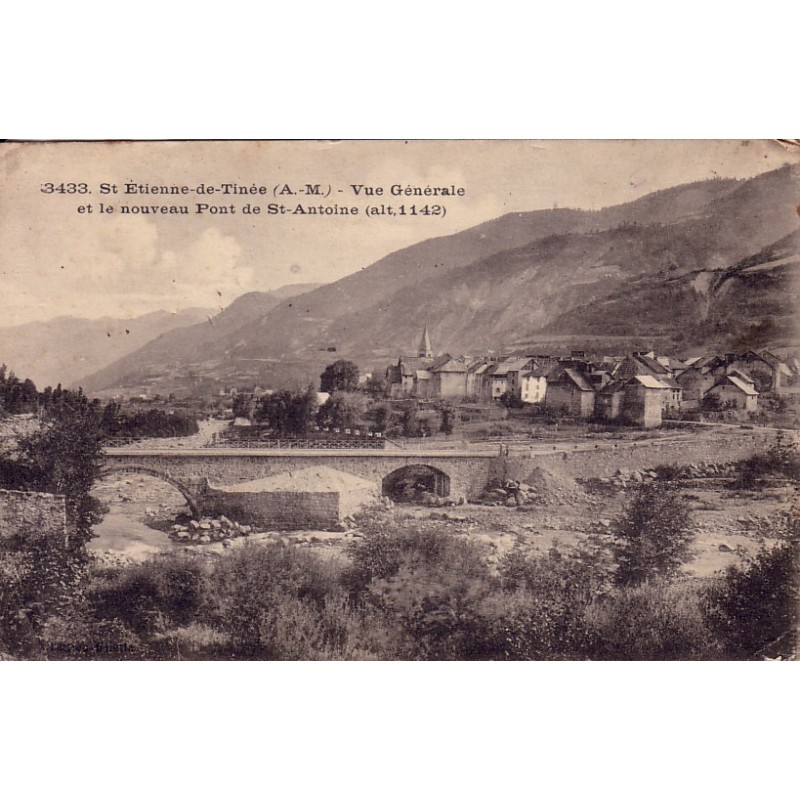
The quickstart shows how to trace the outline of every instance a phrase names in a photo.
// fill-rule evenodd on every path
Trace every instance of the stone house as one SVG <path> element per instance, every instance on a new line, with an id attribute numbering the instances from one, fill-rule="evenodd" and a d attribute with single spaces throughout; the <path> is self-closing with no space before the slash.
<path id="1" fill-rule="evenodd" d="M 488 382 L 485 376 L 494 362 L 486 359 L 476 359 L 468 365 L 465 379 L 466 387 L 465 395 L 469 398 L 478 399 L 488 399 Z"/>
<path id="2" fill-rule="evenodd" d="M 510 392 L 514 397 L 521 398 L 521 374 L 531 369 L 535 364 L 534 360 L 529 357 L 514 357 L 503 360 L 500 366 L 501 371 L 505 371 L 506 385 L 506 391 Z"/>
<path id="3" fill-rule="evenodd" d="M 656 379 L 661 385 L 661 401 L 663 410 L 680 408 L 683 400 L 683 386 L 675 379 L 671 359 L 658 359 L 651 353 L 635 353 L 625 357 L 614 372 L 614 378 L 624 381 L 639 376 L 648 375 Z"/>
<path id="4" fill-rule="evenodd" d="M 532 367 L 521 372 L 519 376 L 519 399 L 525 404 L 532 404 L 543 403 L 546 397 L 547 385 L 547 374 L 549 370 L 533 364 Z"/>
<path id="5" fill-rule="evenodd" d="M 648 428 L 661 426 L 662 412 L 665 406 L 665 396 L 672 391 L 668 384 L 650 375 L 634 375 L 634 376 L 613 382 L 597 392 L 595 417 L 611 420 L 618 419 Z"/>
<path id="6" fill-rule="evenodd" d="M 717 380 L 714 369 L 718 359 L 712 357 L 702 357 L 690 360 L 689 366 L 678 373 L 675 379 L 682 390 L 682 407 L 689 409 L 697 408 L 701 399 Z"/>
<path id="7" fill-rule="evenodd" d="M 584 418 L 592 417 L 594 411 L 595 391 L 586 378 L 573 367 L 557 368 L 548 378 L 545 399 L 545 408 L 549 411 Z"/>
<path id="8" fill-rule="evenodd" d="M 612 381 L 596 391 L 594 416 L 599 419 L 610 420 L 614 420 L 620 418 L 622 411 L 625 394 L 625 383 L 622 381 Z"/>
<path id="9" fill-rule="evenodd" d="M 756 390 L 760 393 L 774 392 L 779 393 L 788 385 L 792 377 L 792 372 L 790 367 L 769 351 L 764 350 L 759 352 L 751 351 L 740 354 L 729 353 L 720 359 L 715 371 L 715 375 L 729 374 L 734 370 L 739 370 L 747 374 L 753 380 Z"/>
<path id="10" fill-rule="evenodd" d="M 672 389 L 667 383 L 651 375 L 636 375 L 624 382 L 624 395 L 622 403 L 622 414 L 629 422 L 648 428 L 661 426 L 662 414 Z"/>
<path id="11" fill-rule="evenodd" d="M 456 398 L 464 398 L 467 393 L 467 365 L 465 360 L 448 358 L 445 362 L 431 367 L 429 371 L 432 376 L 431 397 Z"/>
<path id="12" fill-rule="evenodd" d="M 749 412 L 757 410 L 759 392 L 756 390 L 753 382 L 748 382 L 738 375 L 734 374 L 728 374 L 719 377 L 715 384 L 707 391 L 706 396 L 716 396 L 724 407 L 735 408 Z"/>

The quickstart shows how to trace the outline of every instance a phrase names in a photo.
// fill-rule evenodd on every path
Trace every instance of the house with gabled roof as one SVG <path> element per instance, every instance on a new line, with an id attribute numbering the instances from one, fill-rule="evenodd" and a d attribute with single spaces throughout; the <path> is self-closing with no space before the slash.
<path id="1" fill-rule="evenodd" d="M 387 368 L 386 373 L 389 396 L 394 398 L 411 397 L 422 399 L 427 399 L 437 396 L 442 386 L 442 376 L 461 369 L 445 367 L 454 360 L 448 353 L 434 358 L 428 329 L 426 324 L 421 337 L 417 357 L 403 356 L 399 358 L 397 364 Z M 457 395 L 449 394 L 444 396 L 464 396 L 463 381 Z M 448 392 L 452 391 L 450 382 L 445 376 L 444 385 Z"/>
<path id="2" fill-rule="evenodd" d="M 467 392 L 467 363 L 462 359 L 456 359 L 448 356 L 447 360 L 430 367 L 430 371 L 433 377 L 432 392 L 434 397 L 458 398 L 466 397 Z"/>
<path id="3" fill-rule="evenodd" d="M 466 385 L 466 396 L 475 399 L 484 399 L 484 375 L 493 363 L 492 359 L 482 358 L 476 358 L 468 363 L 465 381 Z"/>
<path id="4" fill-rule="evenodd" d="M 779 393 L 790 383 L 792 372 L 788 365 L 769 351 L 764 350 L 759 352 L 749 351 L 742 353 L 728 353 L 715 359 L 712 370 L 716 377 L 729 374 L 734 370 L 738 370 L 749 376 L 753 381 L 758 392 L 763 394 L 769 392 Z"/>
<path id="5" fill-rule="evenodd" d="M 489 400 L 498 400 L 509 390 L 508 379 L 509 369 L 514 367 L 515 359 L 504 358 L 494 364 L 485 372 L 489 385 Z M 519 367 L 521 370 L 524 366 L 524 362 Z"/>
<path id="6" fill-rule="evenodd" d="M 674 377 L 672 368 L 655 358 L 652 354 L 633 353 L 625 358 L 614 373 L 615 378 L 623 381 L 637 376 L 648 375 L 654 377 L 661 385 L 661 392 L 662 408 L 666 410 L 672 408 L 677 409 L 681 407 L 683 396 L 683 389 L 681 385 Z M 662 391 L 666 388 L 670 391 Z"/>
<path id="7" fill-rule="evenodd" d="M 670 386 L 664 381 L 651 375 L 643 374 L 615 380 L 597 392 L 595 414 L 598 418 L 611 420 L 621 419 L 632 424 L 650 428 L 661 426 L 662 414 L 665 404 L 665 397 L 671 390 Z"/>
<path id="8" fill-rule="evenodd" d="M 668 405 L 668 400 L 673 390 L 667 381 L 662 378 L 651 375 L 637 375 L 625 381 L 625 395 L 623 403 L 623 412 L 626 418 L 632 422 L 647 428 L 660 426 L 662 421 L 662 412 Z"/>
<path id="9" fill-rule="evenodd" d="M 714 385 L 718 376 L 713 372 L 719 360 L 715 357 L 707 356 L 689 359 L 687 363 L 691 362 L 688 367 L 678 374 L 675 380 L 682 390 L 682 407 L 688 409 L 697 408 L 702 397 Z"/>
<path id="10" fill-rule="evenodd" d="M 730 373 L 719 377 L 713 386 L 706 392 L 706 396 L 716 396 L 723 407 L 735 408 L 750 412 L 757 410 L 759 393 L 756 389 L 753 382 L 745 380 L 737 374 Z"/>
<path id="11" fill-rule="evenodd" d="M 550 367 L 534 362 L 531 366 L 519 373 L 518 396 L 521 402 L 525 404 L 539 404 L 544 403 L 546 397 L 547 385 L 547 376 L 551 369 Z"/>
<path id="12" fill-rule="evenodd" d="M 545 408 L 556 413 L 562 413 L 583 418 L 590 418 L 594 412 L 595 390 L 583 374 L 571 367 L 556 367 L 547 378 L 547 386 L 545 398 Z"/>
<path id="13" fill-rule="evenodd" d="M 521 397 L 521 375 L 524 371 L 529 370 L 535 365 L 534 358 L 527 356 L 522 357 L 511 357 L 503 362 L 502 366 L 506 374 L 507 391 L 517 398 Z"/>

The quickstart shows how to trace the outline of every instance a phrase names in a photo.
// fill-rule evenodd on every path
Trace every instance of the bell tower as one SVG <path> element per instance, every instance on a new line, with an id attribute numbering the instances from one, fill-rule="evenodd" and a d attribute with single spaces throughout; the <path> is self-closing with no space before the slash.
<path id="1" fill-rule="evenodd" d="M 419 358 L 433 358 L 433 352 L 431 347 L 429 334 L 427 325 L 426 324 L 420 341 L 419 350 Z"/>

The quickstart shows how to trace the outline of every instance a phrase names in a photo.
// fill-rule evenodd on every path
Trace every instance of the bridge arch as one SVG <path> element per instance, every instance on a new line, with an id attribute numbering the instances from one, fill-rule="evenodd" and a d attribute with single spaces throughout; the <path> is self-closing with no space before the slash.
<path id="1" fill-rule="evenodd" d="M 127 465 L 123 466 L 111 466 L 102 469 L 98 475 L 98 479 L 104 478 L 113 475 L 134 473 L 152 476 L 169 484 L 179 491 L 186 501 L 194 518 L 198 519 L 201 517 L 200 506 L 197 499 L 192 491 L 184 484 L 170 475 L 158 470 L 136 465 Z"/>
<path id="2" fill-rule="evenodd" d="M 450 493 L 450 477 L 440 469 L 426 464 L 412 464 L 397 468 L 384 477 L 381 484 L 382 493 L 395 500 L 412 502 L 420 498 L 423 493 L 430 493 L 440 497 L 447 497 Z"/>

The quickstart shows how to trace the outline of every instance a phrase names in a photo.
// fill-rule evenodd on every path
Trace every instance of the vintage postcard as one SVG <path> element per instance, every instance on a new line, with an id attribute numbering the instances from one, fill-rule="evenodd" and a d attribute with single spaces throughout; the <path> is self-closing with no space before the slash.
<path id="1" fill-rule="evenodd" d="M 397 141 L 4 142 L 0 144 L 0 469 L 0 658 L 14 660 L 787 660 L 797 654 L 800 445 L 800 335 L 797 311 L 800 229 L 800 148 L 797 141 Z"/>

